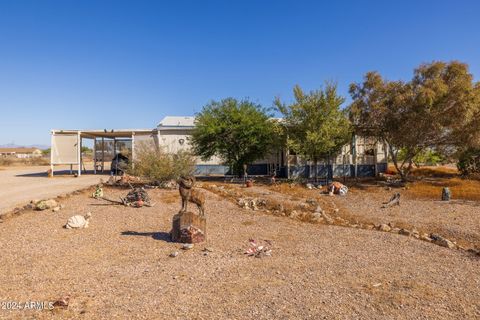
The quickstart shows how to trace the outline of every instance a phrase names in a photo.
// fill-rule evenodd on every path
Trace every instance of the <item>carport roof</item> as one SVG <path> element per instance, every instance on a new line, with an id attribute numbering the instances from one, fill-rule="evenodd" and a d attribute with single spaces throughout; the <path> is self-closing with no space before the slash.
<path id="1" fill-rule="evenodd" d="M 101 130 L 67 130 L 55 129 L 50 132 L 56 135 L 80 134 L 82 138 L 102 138 L 100 137 L 107 138 L 130 138 L 134 135 L 156 134 L 157 130 L 155 129 L 113 129 L 109 130 L 105 129 Z"/>

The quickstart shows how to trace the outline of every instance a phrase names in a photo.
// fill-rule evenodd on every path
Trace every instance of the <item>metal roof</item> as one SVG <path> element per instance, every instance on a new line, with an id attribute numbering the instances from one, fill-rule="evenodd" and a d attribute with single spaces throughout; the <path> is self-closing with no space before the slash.
<path id="1" fill-rule="evenodd" d="M 60 135 L 65 134 L 65 135 L 72 134 L 76 134 L 80 133 L 82 138 L 93 138 L 97 137 L 112 138 L 130 138 L 136 134 L 156 134 L 157 130 L 155 129 L 119 129 L 87 130 L 67 130 L 53 129 L 52 134 Z"/>
<path id="2" fill-rule="evenodd" d="M 164 128 L 192 128 L 196 125 L 194 124 L 195 120 L 195 117 L 193 116 L 166 116 L 159 122 L 158 127 L 159 129 Z"/>

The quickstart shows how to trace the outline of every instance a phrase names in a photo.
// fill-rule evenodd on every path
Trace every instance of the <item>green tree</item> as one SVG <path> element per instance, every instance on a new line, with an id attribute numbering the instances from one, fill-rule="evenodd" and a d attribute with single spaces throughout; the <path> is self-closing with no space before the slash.
<path id="1" fill-rule="evenodd" d="M 202 111 L 196 115 L 195 126 L 191 139 L 191 142 L 194 153 L 199 156 L 204 160 L 207 160 L 213 156 L 219 156 L 224 162 L 232 168 L 234 173 L 240 175 L 243 171 L 243 165 L 248 165 L 255 161 L 264 157 L 273 148 L 275 139 L 273 122 L 269 119 L 269 115 L 267 110 L 261 106 L 247 100 L 243 100 L 239 101 L 233 98 L 227 98 L 218 102 L 214 101 L 203 107 Z"/>
<path id="2" fill-rule="evenodd" d="M 477 97 L 478 93 L 478 85 L 474 84 L 472 75 L 468 71 L 468 65 L 457 62 L 434 62 L 430 64 L 424 64 L 415 69 L 413 78 L 410 82 L 384 80 L 377 72 L 370 72 L 365 75 L 363 83 L 350 85 L 350 93 L 353 99 L 350 109 L 350 113 L 356 129 L 359 133 L 376 137 L 388 144 L 391 157 L 394 164 L 404 182 L 408 177 L 415 159 L 426 150 L 447 150 L 459 146 L 473 134 L 470 127 L 475 120 L 475 115 L 478 109 Z M 400 154 L 403 160 L 399 159 Z"/>
<path id="3" fill-rule="evenodd" d="M 337 94 L 337 88 L 335 84 L 327 83 L 325 89 L 315 91 L 305 94 L 299 86 L 295 86 L 293 92 L 294 92 L 295 102 L 290 105 L 285 105 L 277 97 L 275 104 L 284 117 L 284 123 L 288 137 L 287 141 L 288 147 L 308 160 L 313 161 L 316 169 L 319 160 L 328 158 L 333 155 L 339 152 L 344 145 L 350 141 L 352 132 L 350 122 L 346 114 L 341 108 L 345 99 Z M 315 168 L 315 180 L 318 180 L 318 172 Z"/>

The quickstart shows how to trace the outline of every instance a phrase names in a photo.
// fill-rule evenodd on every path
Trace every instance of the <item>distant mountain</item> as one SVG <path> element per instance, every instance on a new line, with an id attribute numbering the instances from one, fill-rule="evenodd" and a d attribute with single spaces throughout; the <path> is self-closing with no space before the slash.
<path id="1" fill-rule="evenodd" d="M 50 146 L 36 144 L 32 145 L 28 145 L 24 146 L 10 143 L 8 144 L 0 145 L 0 148 L 37 148 L 43 150 L 50 148 L 48 147 Z"/>

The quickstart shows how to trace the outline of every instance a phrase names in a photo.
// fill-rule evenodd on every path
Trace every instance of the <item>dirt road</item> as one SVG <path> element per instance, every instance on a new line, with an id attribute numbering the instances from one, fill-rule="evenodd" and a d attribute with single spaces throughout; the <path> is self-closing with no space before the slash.
<path id="1" fill-rule="evenodd" d="M 102 176 L 96 175 L 83 175 L 77 178 L 70 175 L 59 175 L 53 178 L 47 178 L 46 171 L 49 167 L 39 166 L 34 167 L 10 168 L 2 168 L 0 171 L 0 216 L 6 212 L 13 209 L 17 206 L 26 204 L 33 199 L 39 199 L 53 197 L 63 193 L 67 193 L 97 183 Z"/>

